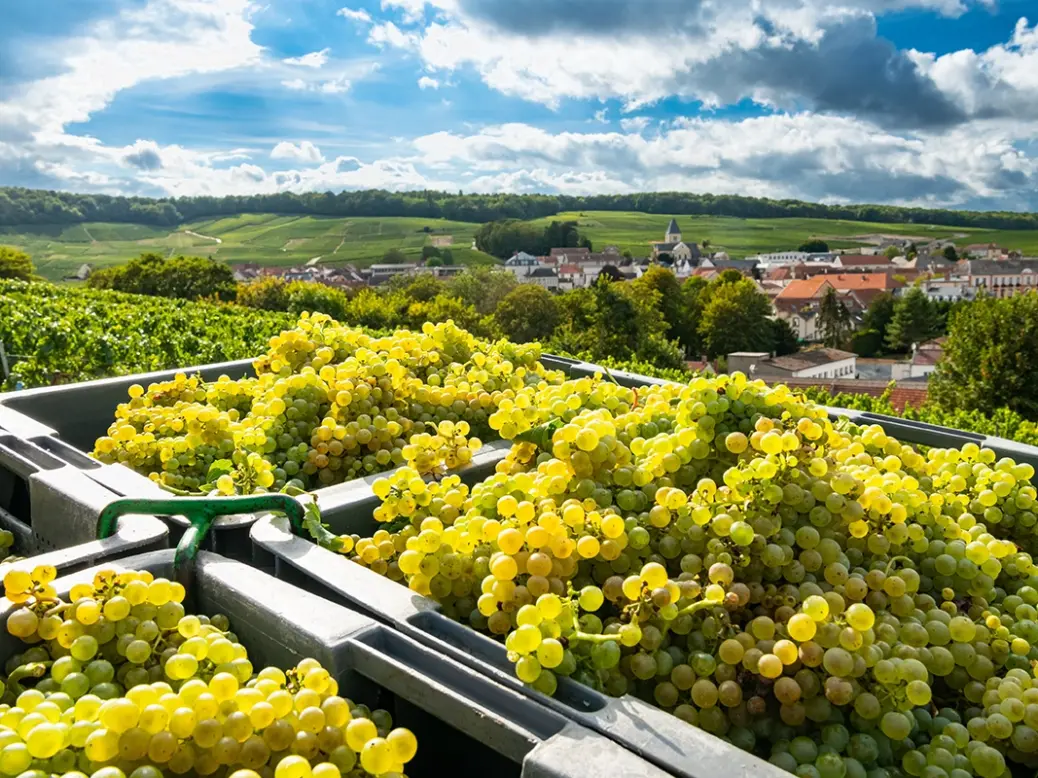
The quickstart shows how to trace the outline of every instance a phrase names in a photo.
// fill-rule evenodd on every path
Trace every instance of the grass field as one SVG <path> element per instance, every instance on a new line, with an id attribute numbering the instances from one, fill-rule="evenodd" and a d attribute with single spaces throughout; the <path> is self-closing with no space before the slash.
<path id="1" fill-rule="evenodd" d="M 851 248 L 864 244 L 853 237 L 877 234 L 903 235 L 927 239 L 953 239 L 961 246 L 971 243 L 995 242 L 1004 247 L 1023 251 L 1026 255 L 1038 255 L 1038 231 L 999 231 L 937 226 L 791 218 L 783 219 L 743 219 L 731 217 L 677 216 L 677 221 L 685 240 L 700 243 L 709 239 L 711 247 L 728 251 L 732 257 L 795 249 L 808 238 L 824 238 L 831 248 Z M 662 241 L 671 216 L 629 212 L 586 211 L 564 213 L 539 221 L 545 224 L 552 220 L 574 220 L 579 223 L 581 233 L 589 237 L 596 249 L 613 244 L 638 256 L 647 255 L 652 242 Z"/>
<path id="2" fill-rule="evenodd" d="M 450 242 L 457 264 L 493 263 L 493 258 L 470 248 L 479 224 L 444 220 L 396 217 L 376 218 L 368 217 L 342 218 L 248 214 L 192 222 L 173 230 L 132 224 L 92 223 L 68 226 L 35 226 L 0 228 L 0 244 L 16 245 L 32 254 L 39 273 L 54 282 L 75 273 L 81 264 L 88 263 L 96 268 L 123 262 L 146 251 L 213 256 L 232 264 L 250 262 L 274 266 L 296 266 L 317 257 L 327 264 L 351 263 L 361 267 L 379 261 L 391 248 L 416 258 L 425 244 Z M 1038 231 L 1001 231 L 922 225 L 891 224 L 813 219 L 744 219 L 728 217 L 678 216 L 678 223 L 685 239 L 728 251 L 734 258 L 758 253 L 794 249 L 807 238 L 824 238 L 832 248 L 850 248 L 863 244 L 858 235 L 893 234 L 929 239 L 948 238 L 960 244 L 995 242 L 1030 256 L 1038 255 Z M 651 242 L 662 240 L 671 216 L 628 212 L 589 212 L 559 214 L 534 223 L 545 224 L 552 220 L 575 220 L 597 249 L 613 244 L 638 256 L 648 255 Z"/>
<path id="3" fill-rule="evenodd" d="M 33 226 L 0 228 L 0 243 L 20 247 L 32 255 L 39 274 L 55 282 L 74 273 L 85 262 L 96 268 L 122 263 L 144 252 L 213 256 L 232 264 L 251 262 L 274 266 L 296 266 L 317 257 L 332 265 L 348 262 L 363 267 L 379 261 L 389 249 L 398 249 L 410 257 L 419 257 L 422 247 L 436 238 L 442 244 L 449 237 L 456 264 L 485 264 L 495 261 L 489 256 L 471 248 L 473 236 L 480 225 L 436 219 L 402 218 L 330 218 L 307 216 L 280 216 L 272 214 L 249 214 L 187 223 L 174 230 L 129 224 L 95 223 L 67 226 Z"/>

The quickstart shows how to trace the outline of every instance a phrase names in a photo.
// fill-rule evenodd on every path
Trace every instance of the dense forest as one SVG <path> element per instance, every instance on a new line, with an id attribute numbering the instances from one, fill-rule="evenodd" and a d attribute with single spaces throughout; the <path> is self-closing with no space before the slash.
<path id="1" fill-rule="evenodd" d="M 790 200 L 673 192 L 583 196 L 547 195 L 473 194 L 425 191 L 395 193 L 381 190 L 212 197 L 149 198 L 70 193 L 9 187 L 0 189 L 0 226 L 31 224 L 65 224 L 94 221 L 127 222 L 168 227 L 196 219 L 250 213 L 276 213 L 289 215 L 360 216 L 443 218 L 471 222 L 540 218 L 566 211 L 599 210 L 670 214 L 770 218 L 796 217 L 927 224 L 1000 229 L 1038 229 L 1038 213 L 980 212 L 870 205 L 827 205 Z"/>

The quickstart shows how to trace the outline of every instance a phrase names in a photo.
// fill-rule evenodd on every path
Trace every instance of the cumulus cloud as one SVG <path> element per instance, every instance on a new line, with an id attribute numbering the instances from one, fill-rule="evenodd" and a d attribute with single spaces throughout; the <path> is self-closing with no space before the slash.
<path id="1" fill-rule="evenodd" d="M 319 51 L 315 51 L 298 57 L 282 59 L 283 64 L 292 66 L 305 67 L 317 69 L 323 67 L 327 62 L 330 49 L 326 48 Z"/>
<path id="2" fill-rule="evenodd" d="M 499 125 L 469 135 L 441 132 L 420 137 L 414 142 L 422 161 L 440 171 L 463 169 L 477 173 L 481 184 L 497 191 L 514 186 L 524 191 L 603 192 L 667 190 L 730 193 L 829 201 L 873 201 L 928 205 L 943 205 L 968 202 L 997 202 L 1019 208 L 1038 206 L 1034 188 L 1038 180 L 1038 161 L 1015 148 L 1013 136 L 984 127 L 982 145 L 975 131 L 957 130 L 943 134 L 938 142 L 926 134 L 896 134 L 864 121 L 803 113 L 795 115 L 774 115 L 740 120 L 688 119 L 650 139 L 629 132 L 553 133 L 525 124 Z"/>
<path id="3" fill-rule="evenodd" d="M 892 128 L 950 127 L 975 118 L 1016 115 L 1019 110 L 1036 110 L 1030 84 L 1035 77 L 1033 31 L 1024 24 L 1010 43 L 980 54 L 960 52 L 947 62 L 902 50 L 877 35 L 876 14 L 915 8 L 955 16 L 982 0 L 796 0 L 764 4 L 748 0 L 576 0 L 560 3 L 550 0 L 440 0 L 436 13 L 418 17 L 416 29 L 401 29 L 391 22 L 372 29 L 371 43 L 417 51 L 427 69 L 449 72 L 472 67 L 490 88 L 556 108 L 565 99 L 621 99 L 629 109 L 677 96 L 716 107 L 748 99 L 773 109 L 813 111 L 866 118 Z M 982 107 L 962 92 L 970 82 L 999 86 Z"/>
<path id="4" fill-rule="evenodd" d="M 426 76 L 422 76 L 418 81 L 418 85 L 420 89 L 438 89 L 440 86 L 440 82 L 436 79 Z"/>
<path id="5" fill-rule="evenodd" d="M 387 47 L 406 49 L 414 48 L 418 41 L 418 36 L 413 33 L 404 31 L 393 22 L 384 22 L 373 26 L 369 32 L 368 43 L 380 47 Z"/>
<path id="6" fill-rule="evenodd" d="M 271 159 L 280 160 L 287 160 L 307 164 L 315 164 L 323 162 L 324 158 L 319 148 L 310 141 L 306 141 L 296 144 L 286 141 L 281 141 L 273 148 L 270 155 Z"/>
<path id="7" fill-rule="evenodd" d="M 6 91 L 10 96 L 0 104 L 0 115 L 5 115 L 5 121 L 23 121 L 35 127 L 56 131 L 73 122 L 85 122 L 94 113 L 106 107 L 118 92 L 148 81 L 227 71 L 256 64 L 260 61 L 262 49 L 251 40 L 252 25 L 248 0 L 150 0 L 146 4 L 127 7 L 114 17 L 94 22 L 75 37 L 64 41 L 56 53 L 58 62 L 55 74 Z"/>
<path id="8" fill-rule="evenodd" d="M 649 125 L 651 121 L 649 117 L 640 116 L 636 117 L 624 118 L 620 120 L 621 129 L 627 132 L 641 133 Z"/>
<path id="9" fill-rule="evenodd" d="M 337 10 L 337 15 L 341 16 L 352 21 L 363 23 L 371 23 L 372 18 L 368 12 L 362 9 L 353 9 L 346 7 Z"/>
<path id="10" fill-rule="evenodd" d="M 124 164 L 143 170 L 157 170 L 163 167 L 161 153 L 157 144 L 153 141 L 146 141 L 138 140 L 133 146 L 122 155 L 121 160 Z"/>

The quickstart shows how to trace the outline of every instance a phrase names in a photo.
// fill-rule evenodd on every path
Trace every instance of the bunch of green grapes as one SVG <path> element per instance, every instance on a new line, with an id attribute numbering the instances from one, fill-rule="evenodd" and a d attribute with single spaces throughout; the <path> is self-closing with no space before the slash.
<path id="1" fill-rule="evenodd" d="M 269 352 L 255 362 L 256 378 L 233 380 L 224 375 L 211 384 L 181 374 L 168 383 L 131 387 L 129 402 L 120 405 L 107 435 L 97 440 L 93 455 L 105 463 L 122 463 L 177 491 L 238 493 L 255 482 L 244 478 L 227 480 L 223 459 L 238 463 L 243 453 L 257 454 L 270 463 L 274 481 L 262 489 L 313 489 L 410 464 L 428 475 L 467 464 L 482 438 L 498 437 L 490 420 L 502 405 L 528 407 L 537 390 L 562 385 L 562 374 L 543 368 L 538 347 L 481 341 L 450 322 L 424 326 L 422 332 L 399 331 L 387 337 L 373 337 L 358 329 L 342 326 L 323 314 L 303 315 L 297 328 L 271 338 Z"/>
<path id="2" fill-rule="evenodd" d="M 504 643 L 519 679 L 546 694 L 574 681 L 614 696 L 631 694 L 806 778 L 921 776 L 928 778 L 1001 778 L 1015 764 L 1038 766 L 1038 583 L 1032 467 L 978 448 L 916 450 L 875 427 L 830 422 L 825 411 L 783 386 L 769 387 L 738 374 L 694 379 L 689 385 L 626 389 L 596 377 L 523 388 L 498 403 L 487 423 L 515 446 L 493 475 L 445 500 L 418 497 L 426 485 L 415 471 L 375 484 L 384 528 L 370 538 L 353 537 L 341 549 L 355 561 L 439 601 L 447 614 Z"/>
<path id="3" fill-rule="evenodd" d="M 195 616 L 184 613 L 182 586 L 144 572 L 100 571 L 92 582 L 74 585 L 68 603 L 60 602 L 54 588 L 55 568 L 42 566 L 29 573 L 11 570 L 4 579 L 7 598 L 21 606 L 8 617 L 7 630 L 32 646 L 7 660 L 0 715 L 0 775 L 81 778 L 160 778 L 165 775 L 229 776 L 233 778 L 337 778 L 343 775 L 401 776 L 418 749 L 415 737 L 408 729 L 395 728 L 387 711 L 373 711 L 338 695 L 338 683 L 316 660 L 306 659 L 287 672 L 272 666 L 256 672 L 224 616 Z"/>
<path id="4" fill-rule="evenodd" d="M 0 561 L 12 561 L 17 558 L 14 556 L 14 550 L 15 538 L 12 532 L 5 530 L 0 530 Z"/>

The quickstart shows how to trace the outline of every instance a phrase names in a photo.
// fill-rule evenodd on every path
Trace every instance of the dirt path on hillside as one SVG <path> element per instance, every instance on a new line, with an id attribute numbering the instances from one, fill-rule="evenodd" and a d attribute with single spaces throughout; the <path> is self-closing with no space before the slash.
<path id="1" fill-rule="evenodd" d="M 193 231 L 189 230 L 183 230 L 184 233 L 198 238 L 210 240 L 214 241 L 217 244 L 222 244 L 222 239 L 216 237 L 203 235 Z"/>

